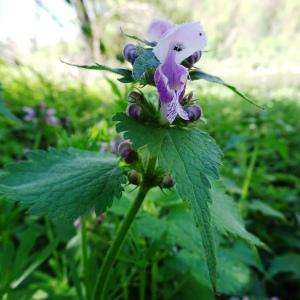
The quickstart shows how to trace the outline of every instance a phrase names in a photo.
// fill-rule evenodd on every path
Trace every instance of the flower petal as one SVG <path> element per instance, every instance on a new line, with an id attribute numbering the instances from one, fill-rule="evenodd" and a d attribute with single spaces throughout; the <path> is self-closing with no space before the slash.
<path id="1" fill-rule="evenodd" d="M 195 22 L 191 22 L 173 26 L 159 39 L 157 44 L 153 51 L 156 56 L 162 64 L 166 60 L 170 46 L 171 44 L 175 44 L 177 49 L 175 59 L 175 63 L 181 63 L 184 59 L 188 57 L 197 51 L 201 51 L 205 48 L 206 44 L 206 36 L 204 32 L 200 23 Z"/>
<path id="2" fill-rule="evenodd" d="M 166 32 L 174 26 L 174 24 L 166 20 L 154 20 L 149 26 L 146 34 L 147 38 L 151 41 L 156 41 L 160 39 Z"/>

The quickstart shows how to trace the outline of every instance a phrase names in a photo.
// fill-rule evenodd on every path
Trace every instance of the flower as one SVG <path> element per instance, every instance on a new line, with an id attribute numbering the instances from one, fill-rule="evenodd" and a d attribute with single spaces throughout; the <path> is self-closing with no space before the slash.
<path id="1" fill-rule="evenodd" d="M 151 41 L 156 41 L 162 37 L 166 32 L 174 26 L 174 24 L 166 20 L 154 20 L 149 26 L 146 34 L 147 38 Z"/>
<path id="2" fill-rule="evenodd" d="M 51 108 L 49 109 L 47 109 L 45 114 L 45 118 L 46 122 L 50 125 L 57 125 L 59 121 L 57 117 L 55 116 L 56 112 L 56 110 Z"/>
<path id="3" fill-rule="evenodd" d="M 169 48 L 169 52 L 166 59 L 164 63 L 159 65 L 155 72 L 154 77 L 155 84 L 158 90 L 162 107 L 162 110 L 170 124 L 175 120 L 177 114 L 183 119 L 188 120 L 188 115 L 180 104 L 180 100 L 183 98 L 185 90 L 188 75 L 188 71 L 182 65 L 176 64 L 175 59 L 175 55 L 174 44 L 171 44 Z"/>
<path id="4" fill-rule="evenodd" d="M 189 120 L 188 114 L 183 108 L 180 103 L 184 95 L 188 76 L 188 70 L 180 64 L 181 62 L 195 53 L 195 52 L 203 50 L 206 44 L 206 36 L 200 24 L 195 22 L 180 24 L 173 24 L 167 21 L 159 20 L 161 21 L 155 21 L 149 26 L 148 35 L 156 38 L 157 43 L 153 50 L 154 54 L 161 63 L 156 70 L 154 76 L 154 81 L 159 93 L 162 110 L 168 121 L 172 123 L 178 114 L 183 120 Z"/>
<path id="5" fill-rule="evenodd" d="M 30 107 L 23 107 L 23 110 L 25 114 L 24 119 L 25 121 L 29 122 L 34 121 L 32 120 L 36 118 L 36 113 L 34 109 Z"/>

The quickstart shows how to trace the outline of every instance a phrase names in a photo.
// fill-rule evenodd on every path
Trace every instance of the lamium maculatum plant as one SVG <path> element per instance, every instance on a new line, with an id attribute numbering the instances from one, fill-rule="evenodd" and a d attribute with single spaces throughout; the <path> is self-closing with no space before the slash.
<path id="1" fill-rule="evenodd" d="M 217 292 L 217 269 L 215 237 L 214 231 L 219 230 L 223 234 L 230 232 L 256 245 L 262 244 L 245 229 L 240 221 L 230 223 L 230 217 L 224 215 L 224 223 L 221 227 L 214 224 L 214 194 L 224 192 L 219 175 L 222 153 L 213 138 L 198 128 L 197 123 L 205 111 L 205 107 L 200 106 L 189 86 L 189 82 L 201 79 L 226 86 L 247 101 L 252 102 L 249 98 L 218 77 L 205 73 L 194 65 L 203 57 L 207 41 L 206 35 L 201 25 L 197 22 L 177 24 L 162 20 L 156 20 L 148 27 L 146 40 L 125 34 L 129 38 L 134 39 L 138 44 L 127 44 L 122 51 L 129 68 L 111 68 L 100 64 L 90 65 L 73 65 L 81 68 L 111 72 L 120 75 L 118 79 L 122 84 L 131 83 L 135 88 L 129 93 L 126 111 L 119 112 L 112 118 L 116 125 L 117 132 L 125 139 L 118 147 L 118 154 L 114 155 L 104 152 L 100 153 L 73 149 L 28 152 L 28 160 L 9 165 L 0 176 L 0 193 L 10 200 L 19 202 L 30 207 L 29 212 L 37 214 L 45 214 L 52 219 L 71 222 L 92 211 L 99 215 L 112 205 L 113 201 L 120 198 L 127 182 L 139 188 L 136 198 L 119 228 L 102 264 L 90 299 L 106 299 L 106 295 L 109 276 L 131 226 L 150 189 L 158 187 L 164 190 L 174 188 L 182 199 L 188 203 L 194 215 L 195 225 L 199 228 L 207 266 L 202 267 L 208 271 L 211 288 Z M 157 96 L 155 101 L 148 99 L 141 89 L 147 85 L 153 86 Z M 227 213 L 224 207 L 221 213 Z"/>

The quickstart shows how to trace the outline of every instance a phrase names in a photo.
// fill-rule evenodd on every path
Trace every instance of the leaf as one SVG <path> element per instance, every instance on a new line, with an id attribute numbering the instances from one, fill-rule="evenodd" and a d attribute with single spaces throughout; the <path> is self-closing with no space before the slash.
<path id="1" fill-rule="evenodd" d="M 11 120 L 20 122 L 20 121 L 7 107 L 4 102 L 3 98 L 1 96 L 1 85 L 0 88 L 0 115 L 1 115 Z"/>
<path id="2" fill-rule="evenodd" d="M 189 74 L 192 81 L 203 79 L 210 82 L 220 84 L 228 88 L 235 93 L 245 100 L 254 105 L 262 109 L 264 109 L 264 108 L 255 103 L 253 100 L 238 90 L 235 86 L 228 84 L 221 79 L 221 78 L 204 72 L 198 69 L 196 70 L 191 70 Z"/>
<path id="3" fill-rule="evenodd" d="M 51 149 L 49 152 L 41 151 L 36 151 L 28 154 L 30 160 L 20 162 L 7 166 L 5 175 L 0 177 L 0 193 L 9 199 L 15 201 L 19 201 L 23 204 L 31 206 L 30 212 L 37 214 L 48 214 L 50 218 L 70 221 L 95 208 L 98 214 L 102 212 L 111 205 L 114 197 L 120 197 L 122 192 L 122 188 L 121 184 L 124 178 L 123 171 L 117 164 L 117 160 L 111 156 L 100 154 L 96 152 L 83 151 L 74 149 L 62 150 Z"/>
<path id="4" fill-rule="evenodd" d="M 159 166 L 163 168 L 166 173 L 171 173 L 176 183 L 176 189 L 180 197 L 191 205 L 195 218 L 196 223 L 199 228 L 205 253 L 210 276 L 213 287 L 215 287 L 216 277 L 216 267 L 215 248 L 212 229 L 209 204 L 210 200 L 210 178 L 218 179 L 218 169 L 220 165 L 221 151 L 212 138 L 207 134 L 195 128 L 191 129 L 176 127 L 154 127 L 150 125 L 142 124 L 130 118 L 125 113 L 119 113 L 112 120 L 118 121 L 117 128 L 117 132 L 124 132 L 124 137 L 131 140 L 136 149 L 147 145 L 151 156 L 158 156 Z"/>
<path id="5" fill-rule="evenodd" d="M 160 63 L 155 56 L 152 50 L 152 48 L 148 49 L 150 48 L 144 49 L 146 48 L 139 47 L 138 50 L 138 56 L 134 62 L 133 67 L 133 76 L 135 80 L 139 80 L 143 81 L 143 78 L 149 70 L 153 70 L 157 68 Z"/>
<path id="6" fill-rule="evenodd" d="M 287 254 L 280 256 L 275 257 L 272 261 L 269 270 L 269 274 L 270 276 L 274 276 L 280 273 L 291 273 L 295 279 L 300 279 L 300 255 L 296 253 L 287 253 Z"/>
<path id="7" fill-rule="evenodd" d="M 56 247 L 57 247 L 58 243 L 57 241 L 54 241 L 36 255 L 34 262 L 24 270 L 23 274 L 18 278 L 12 282 L 11 287 L 12 289 L 16 288 L 29 276 L 51 255 Z"/>
<path id="8" fill-rule="evenodd" d="M 129 83 L 134 82 L 134 80 L 132 76 L 132 71 L 128 69 L 122 68 L 113 68 L 109 67 L 96 63 L 93 65 L 82 65 L 72 64 L 61 60 L 62 63 L 72 66 L 85 69 L 92 70 L 107 71 L 123 76 L 117 80 L 123 83 Z"/>
<path id="9" fill-rule="evenodd" d="M 154 47 L 157 43 L 155 42 L 151 42 L 140 38 L 134 35 L 132 35 L 125 33 L 122 29 L 121 27 L 121 31 L 123 35 L 124 34 L 127 37 L 143 43 L 148 46 Z"/>
<path id="10" fill-rule="evenodd" d="M 280 219 L 278 220 L 284 221 L 286 220 L 284 214 L 283 214 L 279 211 L 273 208 L 269 205 L 266 203 L 259 200 L 254 200 L 248 204 L 250 210 L 253 211 L 262 213 L 262 214 L 270 217 Z"/>
<path id="11" fill-rule="evenodd" d="M 213 200 L 211 210 L 213 222 L 219 232 L 225 235 L 231 234 L 232 235 L 240 238 L 251 244 L 258 246 L 265 247 L 264 243 L 261 242 L 257 237 L 250 233 L 246 230 L 238 208 L 234 201 L 230 196 L 226 194 L 224 187 L 220 181 L 212 182 L 211 196 Z"/>

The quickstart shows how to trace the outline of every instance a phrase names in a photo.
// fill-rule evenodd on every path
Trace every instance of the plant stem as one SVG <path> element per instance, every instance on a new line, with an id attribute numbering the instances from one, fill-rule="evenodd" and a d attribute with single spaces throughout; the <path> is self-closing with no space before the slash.
<path id="1" fill-rule="evenodd" d="M 90 294 L 90 286 L 88 276 L 88 260 L 87 241 L 87 236 L 86 225 L 86 221 L 84 215 L 83 217 L 82 215 L 80 224 L 81 234 L 81 254 L 82 258 L 83 276 L 85 284 L 86 296 L 85 298 L 89 300 L 91 295 Z"/>
<path id="2" fill-rule="evenodd" d="M 107 300 L 104 297 L 108 282 L 110 273 L 114 263 L 116 259 L 127 236 L 128 231 L 136 216 L 150 187 L 142 185 L 139 190 L 134 202 L 131 207 L 119 229 L 116 235 L 115 239 L 111 245 L 105 257 L 101 268 L 98 274 L 94 291 L 93 298 L 95 300 Z"/>
<path id="3" fill-rule="evenodd" d="M 259 145 L 258 141 L 255 145 L 255 147 L 251 155 L 249 166 L 248 165 L 246 176 L 243 183 L 242 191 L 240 201 L 240 210 L 243 217 L 245 217 L 247 214 L 247 198 L 249 191 L 250 185 L 254 170 L 255 165 L 257 158 L 259 146 Z"/>
<path id="4" fill-rule="evenodd" d="M 158 262 L 154 261 L 151 268 L 151 275 L 152 279 L 151 282 L 151 292 L 152 300 L 157 300 L 157 278 L 158 268 L 157 263 Z"/>
<path id="5" fill-rule="evenodd" d="M 145 300 L 146 282 L 146 268 L 143 267 L 141 271 L 140 272 L 140 298 L 138 299 L 142 300 Z"/>

